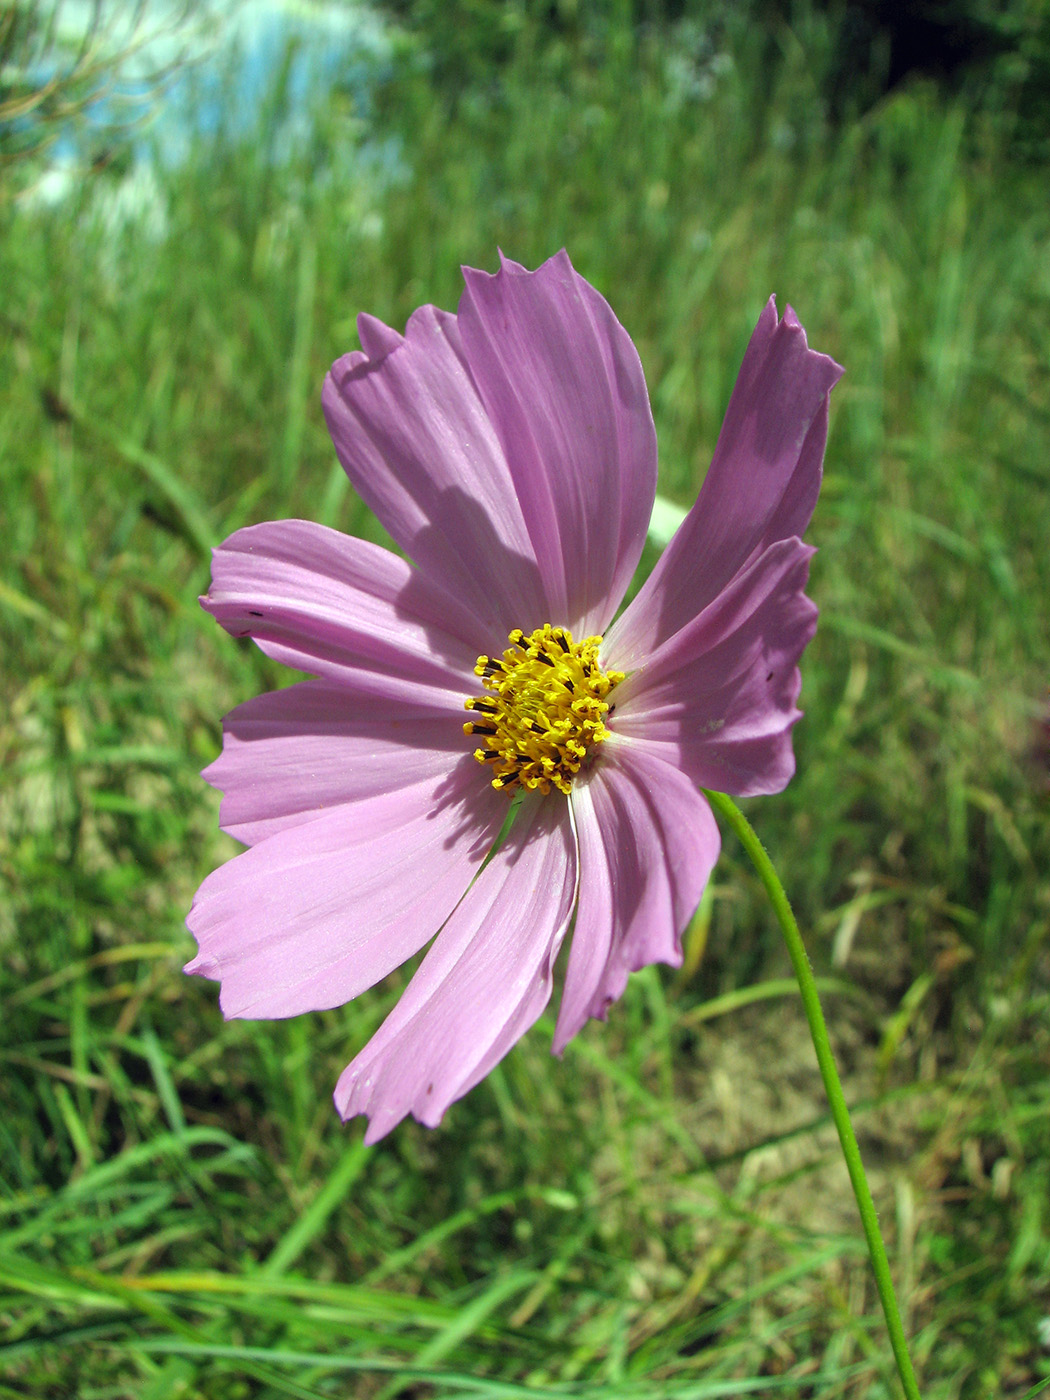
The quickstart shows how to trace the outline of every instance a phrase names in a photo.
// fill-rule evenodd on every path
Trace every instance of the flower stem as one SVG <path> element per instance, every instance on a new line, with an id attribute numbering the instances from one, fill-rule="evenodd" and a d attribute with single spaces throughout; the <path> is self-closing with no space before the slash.
<path id="1" fill-rule="evenodd" d="M 887 1256 L 870 1190 L 832 1052 L 815 981 L 798 925 L 776 870 L 750 823 L 731 798 L 722 793 L 704 790 L 714 809 L 732 826 L 762 880 L 784 934 L 809 1026 L 819 1067 L 858 1206 L 892 1348 L 907 1400 L 921 1400 L 893 1287 Z"/>

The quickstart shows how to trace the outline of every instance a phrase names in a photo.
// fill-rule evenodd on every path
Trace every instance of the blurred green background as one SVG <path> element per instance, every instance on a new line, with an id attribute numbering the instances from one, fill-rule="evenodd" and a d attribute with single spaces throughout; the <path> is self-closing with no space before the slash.
<path id="1" fill-rule="evenodd" d="M 400 0 L 368 13 L 378 40 L 346 77 L 296 88 L 296 38 L 251 100 L 218 104 L 202 64 L 168 60 L 200 122 L 175 161 L 144 119 L 176 101 L 169 81 L 140 84 L 134 121 L 91 127 L 90 100 L 108 69 L 78 68 L 26 4 L 0 16 L 0 984 L 0 1396 L 234 1400 L 244 1397 L 889 1397 L 898 1393 L 852 1204 L 785 956 L 759 885 L 730 836 L 679 972 L 651 968 L 555 1062 L 548 1016 L 433 1134 L 409 1122 L 371 1151 L 331 1108 L 334 1079 L 397 998 L 405 973 L 342 1009 L 276 1024 L 222 1023 L 213 984 L 180 974 L 193 946 L 182 921 L 197 883 L 237 847 L 217 832 L 218 797 L 197 776 L 218 751 L 222 712 L 288 677 L 198 609 L 211 546 L 240 524 L 296 514 L 382 540 L 336 464 L 318 405 L 326 366 L 357 343 L 353 318 L 364 309 L 397 326 L 424 300 L 455 309 L 461 262 L 494 270 L 497 248 L 532 267 L 564 245 L 639 345 L 660 437 L 662 494 L 687 505 L 701 483 L 748 334 L 770 292 L 796 308 L 813 344 L 847 366 L 834 400 L 824 488 L 811 531 L 821 628 L 805 659 L 797 777 L 783 796 L 747 804 L 793 898 L 812 954 L 884 1226 L 924 1397 L 1034 1396 L 1050 1373 L 1050 639 L 1050 9 L 1045 2 L 885 4 Z M 60 197 L 48 194 L 59 156 L 82 154 Z"/>

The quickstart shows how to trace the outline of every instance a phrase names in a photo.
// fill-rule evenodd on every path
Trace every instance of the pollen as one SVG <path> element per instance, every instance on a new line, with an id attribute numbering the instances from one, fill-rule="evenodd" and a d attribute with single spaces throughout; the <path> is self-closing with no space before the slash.
<path id="1" fill-rule="evenodd" d="M 477 716 L 464 725 L 464 734 L 478 736 L 482 745 L 474 751 L 474 758 L 493 769 L 492 787 L 506 791 L 535 790 L 547 795 L 552 787 L 566 794 L 594 748 L 609 736 L 603 718 L 611 711 L 607 695 L 626 673 L 604 670 L 597 659 L 602 638 L 597 635 L 576 643 L 567 629 L 546 624 L 528 634 L 517 628 L 509 634 L 510 645 L 500 658 L 479 657 L 475 669 L 488 694 L 466 700 L 465 707 Z"/>

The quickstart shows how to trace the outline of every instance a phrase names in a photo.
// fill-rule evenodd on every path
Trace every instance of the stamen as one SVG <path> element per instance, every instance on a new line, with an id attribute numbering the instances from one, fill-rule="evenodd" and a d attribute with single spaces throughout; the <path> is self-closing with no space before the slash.
<path id="1" fill-rule="evenodd" d="M 528 789 L 547 794 L 553 787 L 566 794 L 593 749 L 609 736 L 602 717 L 612 710 L 605 697 L 624 677 L 624 673 L 603 670 L 598 658 L 602 637 L 590 637 L 577 644 L 568 630 L 547 624 L 527 635 L 519 628 L 509 634 L 510 645 L 501 658 L 479 657 L 474 670 L 491 695 L 467 698 L 464 707 L 484 715 L 485 723 L 470 721 L 464 725 L 464 734 L 484 734 L 489 746 L 474 750 L 475 759 L 494 768 L 493 787 L 502 790 Z"/>

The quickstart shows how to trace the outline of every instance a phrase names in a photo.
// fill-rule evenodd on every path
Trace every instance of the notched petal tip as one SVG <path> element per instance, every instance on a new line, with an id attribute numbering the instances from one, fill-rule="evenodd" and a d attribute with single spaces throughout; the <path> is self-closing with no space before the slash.
<path id="1" fill-rule="evenodd" d="M 533 270 L 505 255 L 502 249 L 498 249 L 499 267 L 493 274 L 485 270 L 462 265 L 461 270 L 468 292 L 473 289 L 480 291 L 489 283 L 498 283 L 504 278 L 522 278 L 532 281 L 536 287 L 541 287 L 546 283 L 560 284 L 575 283 L 586 286 L 591 292 L 595 291 L 575 269 L 564 246 Z"/>
<path id="2" fill-rule="evenodd" d="M 498 246 L 498 255 L 501 273 L 504 271 L 510 274 L 519 274 L 523 273 L 527 274 L 527 269 L 521 264 L 515 260 L 506 256 L 502 248 Z M 463 269 L 464 274 L 468 269 Z"/>
<path id="3" fill-rule="evenodd" d="M 200 777 L 216 791 L 222 792 L 223 790 L 218 774 L 222 764 L 222 755 L 221 753 L 200 771 Z"/>
<path id="4" fill-rule="evenodd" d="M 193 976 L 199 976 L 212 980 L 220 981 L 220 974 L 218 964 L 202 952 L 198 952 L 182 969 L 185 974 Z"/>
<path id="5" fill-rule="evenodd" d="M 792 306 L 787 304 L 781 324 L 790 332 L 801 337 L 801 342 L 805 357 L 811 364 L 819 364 L 823 367 L 827 380 L 826 399 L 832 389 L 845 372 L 843 367 L 831 356 L 823 352 L 813 350 L 809 347 L 807 333 Z"/>
<path id="6" fill-rule="evenodd" d="M 357 329 L 363 352 L 371 364 L 380 361 L 403 344 L 404 337 L 375 316 L 362 312 L 357 316 Z"/>
<path id="7" fill-rule="evenodd" d="M 374 368 L 373 363 L 364 351 L 354 350 L 340 357 L 334 361 L 323 382 L 320 398 L 323 413 L 331 431 L 332 416 L 338 414 L 349 385 L 357 378 L 365 376 Z"/>
<path id="8" fill-rule="evenodd" d="M 361 1107 L 357 1106 L 353 1083 L 348 1080 L 350 1065 L 340 1076 L 332 1095 L 334 1107 L 342 1123 L 348 1125 L 357 1117 L 365 1118 L 365 1130 L 362 1141 L 364 1146 L 373 1146 L 386 1137 L 408 1117 L 412 1117 L 423 1126 L 430 1128 L 438 1126 L 440 1119 L 432 1123 L 424 1123 L 415 1113 L 402 1114 L 383 1104 L 371 1104 Z"/>

